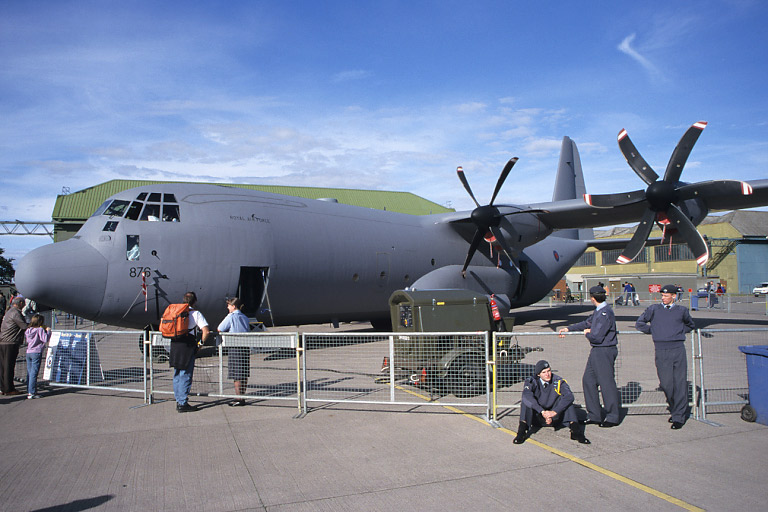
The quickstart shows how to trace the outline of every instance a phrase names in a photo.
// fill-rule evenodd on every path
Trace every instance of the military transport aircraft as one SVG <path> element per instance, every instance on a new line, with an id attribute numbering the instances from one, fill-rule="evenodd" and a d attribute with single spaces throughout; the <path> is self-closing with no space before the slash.
<path id="1" fill-rule="evenodd" d="M 665 238 L 680 237 L 703 266 L 708 256 L 707 245 L 695 228 L 711 210 L 728 210 L 768 205 L 768 180 L 745 182 L 726 180 L 687 184 L 679 181 L 687 157 L 706 123 L 695 123 L 679 141 L 661 181 L 637 151 L 624 130 L 619 133 L 619 145 L 630 166 L 648 186 L 646 190 L 604 195 L 587 195 L 576 144 L 564 136 L 552 202 L 523 205 L 494 204 L 517 159 L 511 159 L 502 170 L 489 204 L 479 204 L 461 167 L 457 176 L 477 206 L 473 211 L 417 216 L 210 184 L 170 183 L 133 188 L 110 197 L 86 222 L 72 239 L 35 249 L 20 260 L 15 274 L 19 292 L 44 304 L 103 323 L 140 328 L 157 324 L 167 304 L 180 301 L 186 290 L 197 292 L 199 308 L 214 326 L 226 313 L 224 297 L 239 295 L 250 308 L 245 312 L 270 326 L 366 320 L 376 327 L 389 328 L 388 297 L 397 289 L 466 289 L 495 295 L 503 310 L 529 305 L 544 297 L 588 248 L 617 242 L 592 240 L 592 227 L 641 222 L 618 262 L 627 263 L 640 252 L 655 222 L 665 226 Z"/>

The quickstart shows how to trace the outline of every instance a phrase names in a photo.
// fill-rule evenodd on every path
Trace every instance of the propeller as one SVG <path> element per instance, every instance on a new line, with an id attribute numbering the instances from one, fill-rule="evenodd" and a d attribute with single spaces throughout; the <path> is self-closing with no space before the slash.
<path id="1" fill-rule="evenodd" d="M 649 204 L 632 238 L 622 253 L 617 259 L 617 263 L 624 264 L 633 260 L 642 250 L 655 223 L 660 225 L 665 234 L 668 227 L 676 230 L 689 247 L 700 266 L 705 265 L 709 257 L 707 244 L 692 222 L 680 208 L 680 202 L 691 199 L 703 199 L 724 194 L 736 194 L 751 195 L 752 189 L 748 183 L 734 180 L 719 180 L 685 184 L 680 182 L 681 173 L 693 147 L 707 123 L 700 121 L 692 125 L 681 138 L 670 158 L 662 180 L 639 153 L 624 128 L 618 133 L 618 144 L 629 165 L 640 178 L 648 185 L 647 189 L 624 193 L 597 195 L 584 194 L 584 199 L 587 204 L 601 208 L 609 208 L 634 204 L 645 201 Z"/>
<path id="2" fill-rule="evenodd" d="M 477 200 L 461 167 L 457 167 L 457 174 L 465 189 L 476 205 L 470 216 L 471 221 L 475 224 L 476 230 L 469 247 L 468 253 L 461 271 L 464 278 L 471 260 L 480 244 L 484 240 L 498 243 L 514 268 L 520 272 L 516 262 L 517 251 L 512 248 L 504 237 L 501 225 L 507 232 L 515 233 L 513 225 L 505 219 L 505 216 L 523 213 L 541 213 L 547 211 L 539 209 L 517 210 L 503 213 L 493 204 L 512 168 L 519 159 L 513 156 L 505 165 L 498 179 L 489 204 L 481 205 Z"/>

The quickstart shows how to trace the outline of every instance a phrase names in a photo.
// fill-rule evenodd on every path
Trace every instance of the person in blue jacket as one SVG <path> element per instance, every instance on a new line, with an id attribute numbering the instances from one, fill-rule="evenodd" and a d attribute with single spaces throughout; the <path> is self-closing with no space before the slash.
<path id="1" fill-rule="evenodd" d="M 566 381 L 560 377 L 552 373 L 549 363 L 543 359 L 535 364 L 534 374 L 525 380 L 522 395 L 520 418 L 517 434 L 513 441 L 514 444 L 522 444 L 528 436 L 530 428 L 534 426 L 550 426 L 557 427 L 565 423 L 569 424 L 572 439 L 582 444 L 591 444 L 589 440 L 585 437 L 573 406 L 574 397 Z"/>
<path id="2" fill-rule="evenodd" d="M 618 389 L 615 380 L 615 363 L 618 353 L 618 340 L 614 312 L 606 301 L 606 290 L 601 286 L 590 287 L 590 300 L 596 309 L 586 320 L 559 330 L 559 337 L 564 337 L 564 332 L 575 331 L 583 331 L 591 346 L 582 381 L 585 404 L 588 414 L 587 424 L 598 424 L 602 427 L 612 427 L 618 425 L 620 420 L 620 401 Z M 602 419 L 602 410 L 600 404 L 600 395 L 602 395 L 606 418 Z"/>
<path id="3" fill-rule="evenodd" d="M 234 381 L 235 394 L 241 396 L 245 395 L 247 391 L 247 382 L 250 375 L 250 348 L 243 346 L 241 347 L 228 347 L 228 378 Z M 218 326 L 218 332 L 246 333 L 251 331 L 248 317 L 242 311 L 243 304 L 239 298 L 235 297 L 226 300 L 228 314 Z M 246 405 L 245 399 L 241 398 L 228 403 L 229 406 L 237 407 Z"/>
<path id="4" fill-rule="evenodd" d="M 685 346 L 686 334 L 695 329 L 695 324 L 687 308 L 676 303 L 677 287 L 673 285 L 665 285 L 661 290 L 661 304 L 654 304 L 648 307 L 636 321 L 635 328 L 643 333 L 652 335 L 655 351 L 655 361 L 658 377 L 669 407 L 671 428 L 677 430 L 682 428 L 688 416 L 688 398 L 687 359 Z"/>

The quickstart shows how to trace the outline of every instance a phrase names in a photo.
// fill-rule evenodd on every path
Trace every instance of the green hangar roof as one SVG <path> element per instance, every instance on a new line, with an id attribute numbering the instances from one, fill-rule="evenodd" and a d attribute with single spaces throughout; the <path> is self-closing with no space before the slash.
<path id="1" fill-rule="evenodd" d="M 256 185 L 220 183 L 207 183 L 214 185 L 220 185 L 312 199 L 332 198 L 344 204 L 416 215 L 452 212 L 453 210 L 408 192 L 402 192 L 332 188 Z M 140 180 L 113 180 L 67 195 L 58 195 L 51 217 L 55 223 L 82 223 L 109 197 L 121 191 L 140 186 L 175 182 Z"/>

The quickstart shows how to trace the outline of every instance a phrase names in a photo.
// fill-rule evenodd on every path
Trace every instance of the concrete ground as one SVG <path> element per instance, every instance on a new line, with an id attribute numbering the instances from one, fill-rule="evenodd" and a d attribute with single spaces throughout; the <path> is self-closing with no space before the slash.
<path id="1" fill-rule="evenodd" d="M 54 388 L 37 400 L 14 397 L 0 397 L 0 510 L 16 511 L 147 510 L 275 511 L 410 510 L 570 509 L 575 510 L 760 510 L 768 500 L 764 476 L 768 470 L 768 426 L 741 421 L 738 412 L 708 416 L 721 427 L 691 420 L 680 431 L 671 431 L 664 415 L 630 415 L 616 428 L 586 427 L 592 445 L 580 445 L 570 439 L 567 430 L 542 429 L 522 445 L 513 445 L 515 417 L 502 418 L 503 428 L 494 428 L 476 417 L 452 408 L 326 405 L 313 409 L 303 419 L 294 419 L 296 404 L 265 401 L 234 409 L 213 398 L 192 398 L 201 411 L 179 415 L 172 400 L 143 407 L 138 395 Z M 567 309 L 527 308 L 516 313 L 521 330 L 551 330 L 583 318 L 590 308 L 569 305 Z M 724 316 L 722 312 L 694 312 L 694 319 L 704 328 L 768 327 L 768 317 Z M 619 330 L 630 329 L 642 308 L 617 308 Z M 366 330 L 366 325 L 352 324 L 343 328 Z M 317 332 L 320 326 L 309 326 L 305 330 Z"/>

